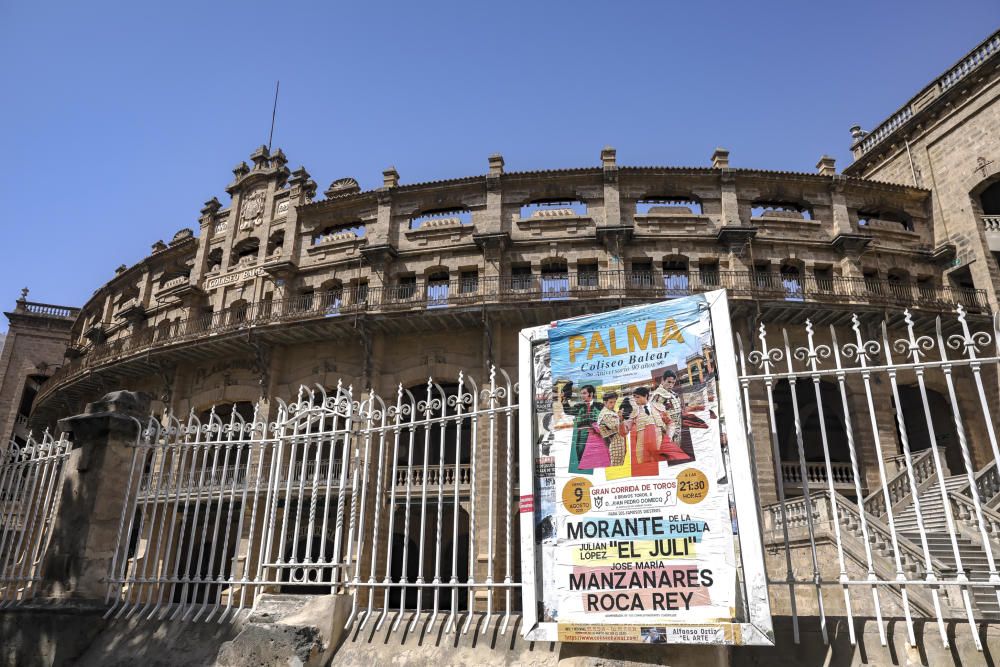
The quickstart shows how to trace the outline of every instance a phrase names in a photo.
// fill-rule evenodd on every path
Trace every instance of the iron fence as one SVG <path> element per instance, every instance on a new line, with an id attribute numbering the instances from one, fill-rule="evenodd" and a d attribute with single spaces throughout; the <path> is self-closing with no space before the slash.
<path id="1" fill-rule="evenodd" d="M 803 329 L 771 331 L 761 323 L 753 351 L 738 337 L 747 424 L 757 424 L 748 434 L 759 442 L 757 454 L 772 461 L 777 479 L 794 478 L 795 485 L 776 484 L 777 501 L 763 507 L 764 541 L 770 552 L 769 582 L 793 618 L 797 642 L 799 614 L 818 615 L 825 640 L 829 605 L 846 618 L 851 641 L 856 642 L 854 617 L 874 617 L 885 646 L 887 617 L 904 617 L 909 645 L 916 645 L 915 619 L 927 618 L 938 627 L 942 643 L 949 644 L 946 620 L 960 618 L 968 622 L 973 641 L 981 649 L 977 623 L 1000 618 L 1000 583 L 995 558 L 1000 548 L 1000 516 L 990 506 L 999 499 L 1000 481 L 996 472 L 998 449 L 991 397 L 996 393 L 1000 345 L 997 321 L 988 330 L 972 331 L 961 306 L 954 320 L 937 319 L 935 331 L 919 332 L 909 311 L 904 312 L 905 331 L 894 334 L 883 324 L 881 330 L 867 330 L 855 315 L 849 341 L 839 342 L 836 327 L 820 332 L 808 321 Z M 757 480 L 767 479 L 762 464 Z M 842 593 L 842 606 L 831 594 Z"/>
<path id="2" fill-rule="evenodd" d="M 275 418 L 268 422 L 262 404 L 247 422 L 235 410 L 225 424 L 212 411 L 204 424 L 192 413 L 183 422 L 173 415 L 151 420 L 135 445 L 108 587 L 109 616 L 223 621 L 248 608 L 261 591 L 347 592 L 353 599 L 350 622 L 367 623 L 378 615 L 379 626 L 392 615 L 394 628 L 447 614 L 448 628 L 468 630 L 474 612 L 503 613 L 504 628 L 517 604 L 512 546 L 517 538 L 513 525 L 515 388 L 504 371 L 496 369 L 483 389 L 463 373 L 446 389 L 431 379 L 417 393 L 400 387 L 389 404 L 373 392 L 357 400 L 352 389 L 339 384 L 329 395 L 322 387 L 301 388 L 295 403 L 278 402 Z"/>
<path id="3" fill-rule="evenodd" d="M 48 544 L 59 501 L 58 492 L 62 480 L 64 465 L 73 445 L 63 437 L 54 440 L 47 431 L 40 442 L 29 436 L 23 445 L 12 441 L 5 451 L 0 452 L 0 608 L 34 597 L 36 585 L 40 579 L 40 566 Z"/>

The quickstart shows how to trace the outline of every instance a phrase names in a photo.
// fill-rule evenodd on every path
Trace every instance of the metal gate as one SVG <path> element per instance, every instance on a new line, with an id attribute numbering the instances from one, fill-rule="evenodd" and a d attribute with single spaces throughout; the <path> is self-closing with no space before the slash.
<path id="1" fill-rule="evenodd" d="M 46 430 L 41 441 L 36 441 L 30 434 L 24 444 L 11 441 L 6 449 L 0 453 L 0 608 L 17 604 L 34 596 L 40 572 L 40 565 L 48 544 L 59 501 L 58 495 L 62 480 L 65 462 L 73 445 L 62 436 L 56 441 Z"/>
<path id="2" fill-rule="evenodd" d="M 268 421 L 265 404 L 258 404 L 249 420 L 233 409 L 224 422 L 214 407 L 203 420 L 196 416 L 152 418 L 135 446 L 108 588 L 109 616 L 222 621 L 251 606 L 259 592 L 348 592 L 354 600 L 349 622 L 393 619 L 393 628 L 446 616 L 448 628 L 468 630 L 473 613 L 502 614 L 504 629 L 517 603 L 514 555 L 514 439 L 517 406 L 516 389 L 503 369 L 493 369 L 484 388 L 463 374 L 445 387 L 431 379 L 415 393 L 400 386 L 391 401 L 372 393 L 358 398 L 351 387 L 301 387 L 294 403 L 278 401 L 273 421 Z"/>
<path id="3" fill-rule="evenodd" d="M 908 310 L 897 323 L 864 324 L 855 314 L 848 327 L 815 328 L 808 320 L 803 328 L 774 330 L 760 324 L 756 341 L 738 339 L 748 435 L 756 441 L 758 481 L 763 498 L 772 500 L 762 507 L 771 594 L 779 614 L 791 614 L 797 642 L 800 615 L 818 616 L 824 639 L 828 640 L 827 615 L 846 616 L 851 642 L 855 643 L 855 617 L 874 617 L 884 646 L 888 617 L 904 618 L 909 644 L 916 645 L 915 619 L 931 619 L 948 645 L 946 619 L 965 619 L 977 648 L 981 648 L 977 622 L 1000 619 L 1000 584 L 995 557 L 1000 554 L 1000 482 L 995 424 L 999 352 L 997 322 L 984 322 L 974 331 L 960 306 L 956 318 L 939 318 L 920 328 Z M 773 468 L 774 488 L 764 486 Z"/>

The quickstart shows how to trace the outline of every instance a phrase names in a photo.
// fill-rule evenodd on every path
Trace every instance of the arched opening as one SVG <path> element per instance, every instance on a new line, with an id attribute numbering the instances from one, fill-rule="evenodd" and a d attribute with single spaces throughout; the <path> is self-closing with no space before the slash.
<path id="1" fill-rule="evenodd" d="M 453 578 L 459 583 L 467 582 L 469 574 L 469 515 L 463 507 L 456 508 L 452 501 L 439 506 L 434 502 L 427 505 L 425 519 L 424 542 L 420 542 L 421 528 L 420 524 L 421 508 L 419 504 L 411 504 L 409 508 L 409 521 L 407 525 L 407 507 L 398 505 L 395 510 L 390 579 L 393 583 L 413 583 L 421 576 L 426 583 L 438 577 L 442 583 L 438 598 L 438 608 L 447 611 L 468 609 L 468 588 L 460 586 L 451 587 L 447 585 Z M 395 586 L 390 589 L 389 607 L 398 607 L 403 601 L 411 611 L 419 601 L 422 608 L 428 608 L 434 604 L 434 587 Z M 439 554 L 436 541 L 439 520 L 441 537 Z"/>
<path id="2" fill-rule="evenodd" d="M 231 504 L 229 501 L 213 502 L 187 506 L 183 523 L 185 529 L 180 537 L 179 561 L 175 564 L 180 579 L 188 578 L 206 583 L 174 584 L 171 596 L 172 602 L 197 603 L 213 603 L 218 601 L 221 590 L 230 587 L 228 583 L 214 583 L 228 578 L 232 573 L 233 561 L 240 538 L 236 533 L 238 522 L 227 520 L 230 516 L 235 517 L 243 510 L 239 500 Z"/>
<path id="3" fill-rule="evenodd" d="M 803 301 L 804 297 L 802 277 L 802 269 L 800 263 L 786 259 L 780 266 L 780 272 L 785 301 Z"/>
<path id="4" fill-rule="evenodd" d="M 1000 216 L 1000 179 L 985 189 L 979 196 L 980 203 L 983 214 L 987 216 Z"/>
<path id="5" fill-rule="evenodd" d="M 275 232 L 269 237 L 266 252 L 266 256 L 269 257 L 280 254 L 284 243 L 284 239 L 285 235 L 283 229 Z"/>
<path id="6" fill-rule="evenodd" d="M 751 218 L 765 218 L 795 220 L 813 220 L 812 211 L 810 207 L 799 202 L 761 199 L 751 203 Z"/>
<path id="7" fill-rule="evenodd" d="M 944 460 L 952 475 L 963 474 L 965 470 L 954 420 L 954 414 L 948 399 L 934 389 L 926 389 L 928 407 L 938 449 L 943 450 Z M 922 396 L 918 386 L 900 385 L 898 388 L 902 415 L 911 452 L 919 452 L 931 448 L 931 440 L 927 424 L 927 413 L 924 408 Z M 895 424 L 899 446 L 899 454 L 903 454 L 898 420 Z"/>
<path id="8" fill-rule="evenodd" d="M 664 259 L 662 264 L 664 285 L 667 296 L 683 296 L 689 294 L 689 262 L 687 257 L 681 256 L 672 256 Z"/>
<path id="9" fill-rule="evenodd" d="M 544 260 L 541 266 L 542 288 L 542 300 L 555 300 L 567 298 L 569 294 L 569 285 L 568 266 L 566 260 L 562 258 L 552 257 Z"/>
<path id="10" fill-rule="evenodd" d="M 472 224 L 472 214 L 468 208 L 461 206 L 442 208 L 423 211 L 411 218 L 409 228 L 413 230 L 424 228 L 462 226 Z"/>
<path id="11" fill-rule="evenodd" d="M 534 200 L 522 206 L 520 212 L 520 219 L 556 218 L 565 217 L 586 216 L 588 209 L 586 203 L 578 199 L 571 198 L 546 198 Z"/>
<path id="12" fill-rule="evenodd" d="M 656 216 L 661 215 L 687 216 L 692 215 L 701 215 L 703 210 L 701 201 L 696 197 L 690 196 L 649 196 L 637 201 L 636 208 L 636 215 Z"/>
<path id="13" fill-rule="evenodd" d="M 249 238 L 242 241 L 233 248 L 231 259 L 231 265 L 246 265 L 251 264 L 256 260 L 259 250 L 260 241 L 255 238 Z"/>
<path id="14" fill-rule="evenodd" d="M 223 249 L 217 247 L 210 251 L 207 258 L 208 270 L 209 273 L 215 272 L 221 269 L 223 258 Z"/>
<path id="15" fill-rule="evenodd" d="M 820 381 L 820 401 L 824 412 L 821 420 L 814 386 L 812 380 L 799 380 L 796 385 L 797 406 L 807 473 L 812 487 L 827 487 L 827 473 L 823 445 L 823 430 L 824 426 L 829 451 L 835 488 L 848 495 L 854 495 L 853 473 L 850 464 L 850 453 L 840 391 L 834 382 Z M 788 380 L 783 379 L 774 384 L 773 395 L 775 410 L 775 424 L 781 460 L 782 482 L 787 492 L 801 493 L 803 486 L 796 432 L 795 407 L 792 401 L 791 387 Z"/>

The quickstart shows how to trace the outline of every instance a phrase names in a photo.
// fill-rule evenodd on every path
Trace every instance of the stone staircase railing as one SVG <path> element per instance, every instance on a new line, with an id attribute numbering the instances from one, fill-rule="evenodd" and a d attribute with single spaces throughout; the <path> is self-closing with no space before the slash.
<path id="1" fill-rule="evenodd" d="M 910 502 L 911 492 L 907 471 L 904 460 L 898 472 L 887 482 L 886 486 L 894 515 L 898 510 Z M 935 476 L 935 468 L 931 455 L 933 450 L 928 449 L 917 453 L 912 456 L 913 471 L 919 492 L 932 482 Z M 882 488 L 878 488 L 868 495 L 862 502 L 865 511 L 875 517 L 885 517 L 888 513 L 885 503 L 885 497 Z"/>
<path id="2" fill-rule="evenodd" d="M 1000 470 L 997 466 L 997 462 L 994 461 L 984 467 L 975 475 L 974 480 L 979 497 L 984 507 L 995 508 L 1000 501 Z M 967 497 L 971 497 L 970 486 L 971 485 L 967 484 L 957 490 L 957 492 Z"/>
<path id="3" fill-rule="evenodd" d="M 861 526 L 862 510 L 852 501 L 836 491 L 834 497 L 841 528 L 841 538 L 845 553 L 861 567 L 867 569 L 868 565 L 864 547 L 864 533 Z M 865 512 L 869 543 L 872 547 L 872 566 L 881 581 L 893 581 L 896 577 L 892 534 L 888 526 L 877 517 Z M 908 579 L 917 580 L 926 577 L 925 558 L 921 546 L 897 533 L 896 543 L 899 549 L 900 562 L 903 572 Z M 812 522 L 815 529 L 832 531 L 833 519 L 833 507 L 828 489 L 809 494 L 812 505 Z M 784 543 L 780 502 L 764 507 L 764 524 L 765 546 Z M 805 497 L 785 500 L 785 513 L 789 530 L 806 529 L 808 519 Z M 929 593 L 920 587 L 909 587 L 910 602 L 930 617 L 933 613 L 933 603 Z M 930 565 L 938 578 L 953 576 L 953 567 L 932 556 Z M 896 590 L 895 586 L 887 587 Z"/>

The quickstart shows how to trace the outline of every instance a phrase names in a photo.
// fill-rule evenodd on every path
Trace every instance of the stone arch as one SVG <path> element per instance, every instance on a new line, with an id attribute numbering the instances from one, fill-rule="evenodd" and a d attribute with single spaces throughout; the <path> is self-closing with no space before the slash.
<path id="1" fill-rule="evenodd" d="M 468 580 L 470 536 L 468 511 L 460 505 L 457 509 L 457 541 L 454 537 L 456 507 L 448 501 L 440 509 L 435 502 L 428 502 L 423 545 L 423 558 L 421 559 L 420 527 L 419 522 L 420 506 L 411 506 L 408 532 L 405 519 L 406 506 L 397 506 L 395 510 L 394 531 L 391 537 L 393 558 L 390 564 L 390 580 L 395 584 L 404 581 L 415 582 L 422 560 L 424 581 L 430 582 L 438 573 L 443 584 L 439 596 L 439 610 L 452 611 L 452 589 L 446 586 L 453 576 L 460 583 Z M 418 600 L 423 608 L 428 608 L 434 602 L 434 591 L 431 587 L 420 588 L 409 586 L 390 588 L 389 607 L 398 607 L 404 600 L 408 609 L 414 609 Z M 465 587 L 456 587 L 457 610 L 467 610 L 468 593 Z M 439 517 L 442 523 L 440 566 L 437 570 L 436 530 Z"/>
<path id="2" fill-rule="evenodd" d="M 847 441 L 847 427 L 838 386 L 834 382 L 820 381 L 820 392 L 831 462 L 850 462 L 850 453 Z M 806 462 L 824 462 L 820 419 L 814 386 L 811 380 L 799 380 L 795 386 Z M 782 379 L 775 383 L 773 391 L 776 425 L 781 459 L 785 462 L 799 462 L 791 390 L 788 380 Z"/>

